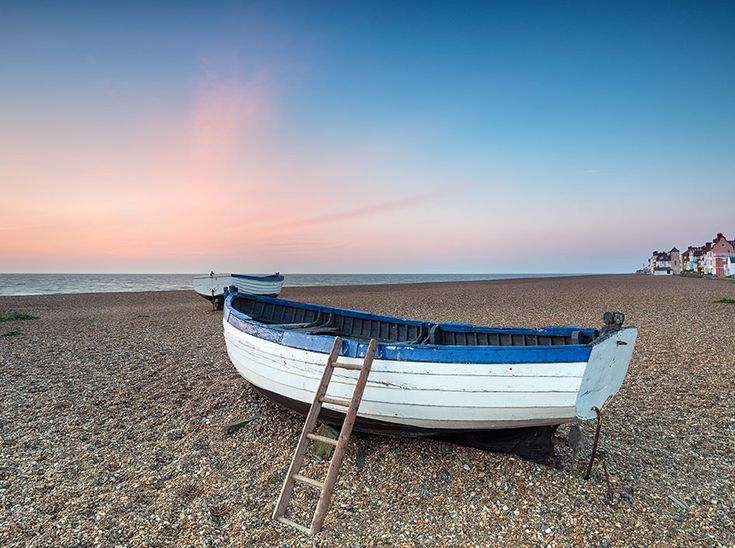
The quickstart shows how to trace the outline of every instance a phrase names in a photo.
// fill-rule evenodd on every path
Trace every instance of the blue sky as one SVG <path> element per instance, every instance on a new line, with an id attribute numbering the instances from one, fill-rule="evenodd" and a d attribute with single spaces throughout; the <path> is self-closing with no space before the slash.
<path id="1" fill-rule="evenodd" d="M 8 198 L 0 208 L 5 270 L 183 271 L 206 270 L 506 272 L 629 271 L 640 266 L 652 249 L 699 244 L 721 231 L 735 238 L 733 203 L 735 196 L 735 4 L 726 2 L 596 3 L 571 2 L 443 3 L 215 3 L 125 4 L 5 2 L 0 10 L 0 184 Z"/>

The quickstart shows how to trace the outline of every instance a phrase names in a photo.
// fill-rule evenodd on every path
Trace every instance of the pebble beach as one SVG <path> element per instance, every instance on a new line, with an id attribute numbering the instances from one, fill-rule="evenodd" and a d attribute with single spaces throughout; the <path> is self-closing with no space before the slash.
<path id="1" fill-rule="evenodd" d="M 606 407 L 600 445 L 608 471 L 612 498 L 608 498 L 603 466 L 597 463 L 589 480 L 583 480 L 594 434 L 594 422 L 581 424 L 584 446 L 575 452 L 563 443 L 570 426 L 559 428 L 558 467 L 541 466 L 516 457 L 425 439 L 353 435 L 323 531 L 312 538 L 273 522 L 270 517 L 304 420 L 259 396 L 237 373 L 227 357 L 222 332 L 222 315 L 192 291 L 0 297 L 0 313 L 15 311 L 38 319 L 0 322 L 0 546 L 170 546 L 280 545 L 285 546 L 503 545 L 556 546 L 684 545 L 733 546 L 735 535 L 735 304 L 714 302 L 735 297 L 735 283 L 726 280 L 620 275 L 401 285 L 287 288 L 282 297 L 425 320 L 525 326 L 562 325 L 600 326 L 604 310 L 621 310 L 640 333 L 626 381 L 617 397 Z M 325 472 L 326 463 L 313 456 L 305 474 L 318 478 Z M 225 426 L 240 419 L 253 419 L 228 435 Z M 314 504 L 306 491 L 295 502 Z"/>

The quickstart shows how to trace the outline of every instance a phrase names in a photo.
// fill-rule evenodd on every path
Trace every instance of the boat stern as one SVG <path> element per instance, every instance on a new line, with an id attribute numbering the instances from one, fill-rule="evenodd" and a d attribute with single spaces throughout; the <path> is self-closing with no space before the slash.
<path id="1" fill-rule="evenodd" d="M 608 322 L 606 313 L 606 325 L 600 337 L 592 343 L 592 350 L 581 382 L 576 401 L 576 415 L 579 419 L 587 420 L 597 417 L 594 407 L 601 409 L 606 402 L 618 392 L 625 378 L 632 355 L 638 332 L 635 327 L 622 328 L 622 314 L 616 312 L 615 320 Z"/>

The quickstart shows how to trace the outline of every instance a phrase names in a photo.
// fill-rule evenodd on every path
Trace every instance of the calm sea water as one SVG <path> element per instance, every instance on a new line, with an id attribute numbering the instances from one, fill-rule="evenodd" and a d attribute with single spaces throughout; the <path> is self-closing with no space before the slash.
<path id="1" fill-rule="evenodd" d="M 192 289 L 192 274 L 47 274 L 0 274 L 0 296 L 110 292 L 123 292 L 185 290 Z M 285 287 L 294 287 L 353 285 L 396 284 L 448 281 L 469 281 L 560 276 L 560 274 L 519 274 L 285 274 Z"/>

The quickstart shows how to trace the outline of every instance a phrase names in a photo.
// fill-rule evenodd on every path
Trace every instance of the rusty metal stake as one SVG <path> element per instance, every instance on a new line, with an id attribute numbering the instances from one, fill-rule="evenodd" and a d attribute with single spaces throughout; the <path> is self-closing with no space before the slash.
<path id="1" fill-rule="evenodd" d="M 215 296 L 215 290 L 213 289 L 211 289 L 212 297 L 212 303 L 213 311 L 216 311 L 217 309 L 217 300 Z"/>
<path id="2" fill-rule="evenodd" d="M 602 422 L 602 417 L 601 410 L 595 406 L 593 409 L 597 415 L 597 420 L 596 431 L 594 439 L 592 453 L 584 478 L 586 480 L 588 480 L 591 474 L 592 469 L 597 453 L 599 438 Z"/>
<path id="3" fill-rule="evenodd" d="M 594 439 L 592 453 L 584 478 L 586 480 L 589 480 L 595 459 L 598 457 L 601 462 L 605 476 L 607 500 L 609 504 L 612 501 L 613 497 L 606 460 L 606 454 L 601 451 L 598 452 L 599 437 L 602 424 L 602 410 L 596 407 L 593 408 L 597 415 L 597 421 L 595 437 Z M 607 403 L 606 400 L 603 410 Z"/>
<path id="4" fill-rule="evenodd" d="M 607 492 L 607 500 L 609 504 L 612 501 L 613 495 L 609 477 L 608 469 L 606 463 L 606 454 L 601 453 L 600 451 L 599 455 L 603 468 L 605 475 L 606 486 Z"/>

